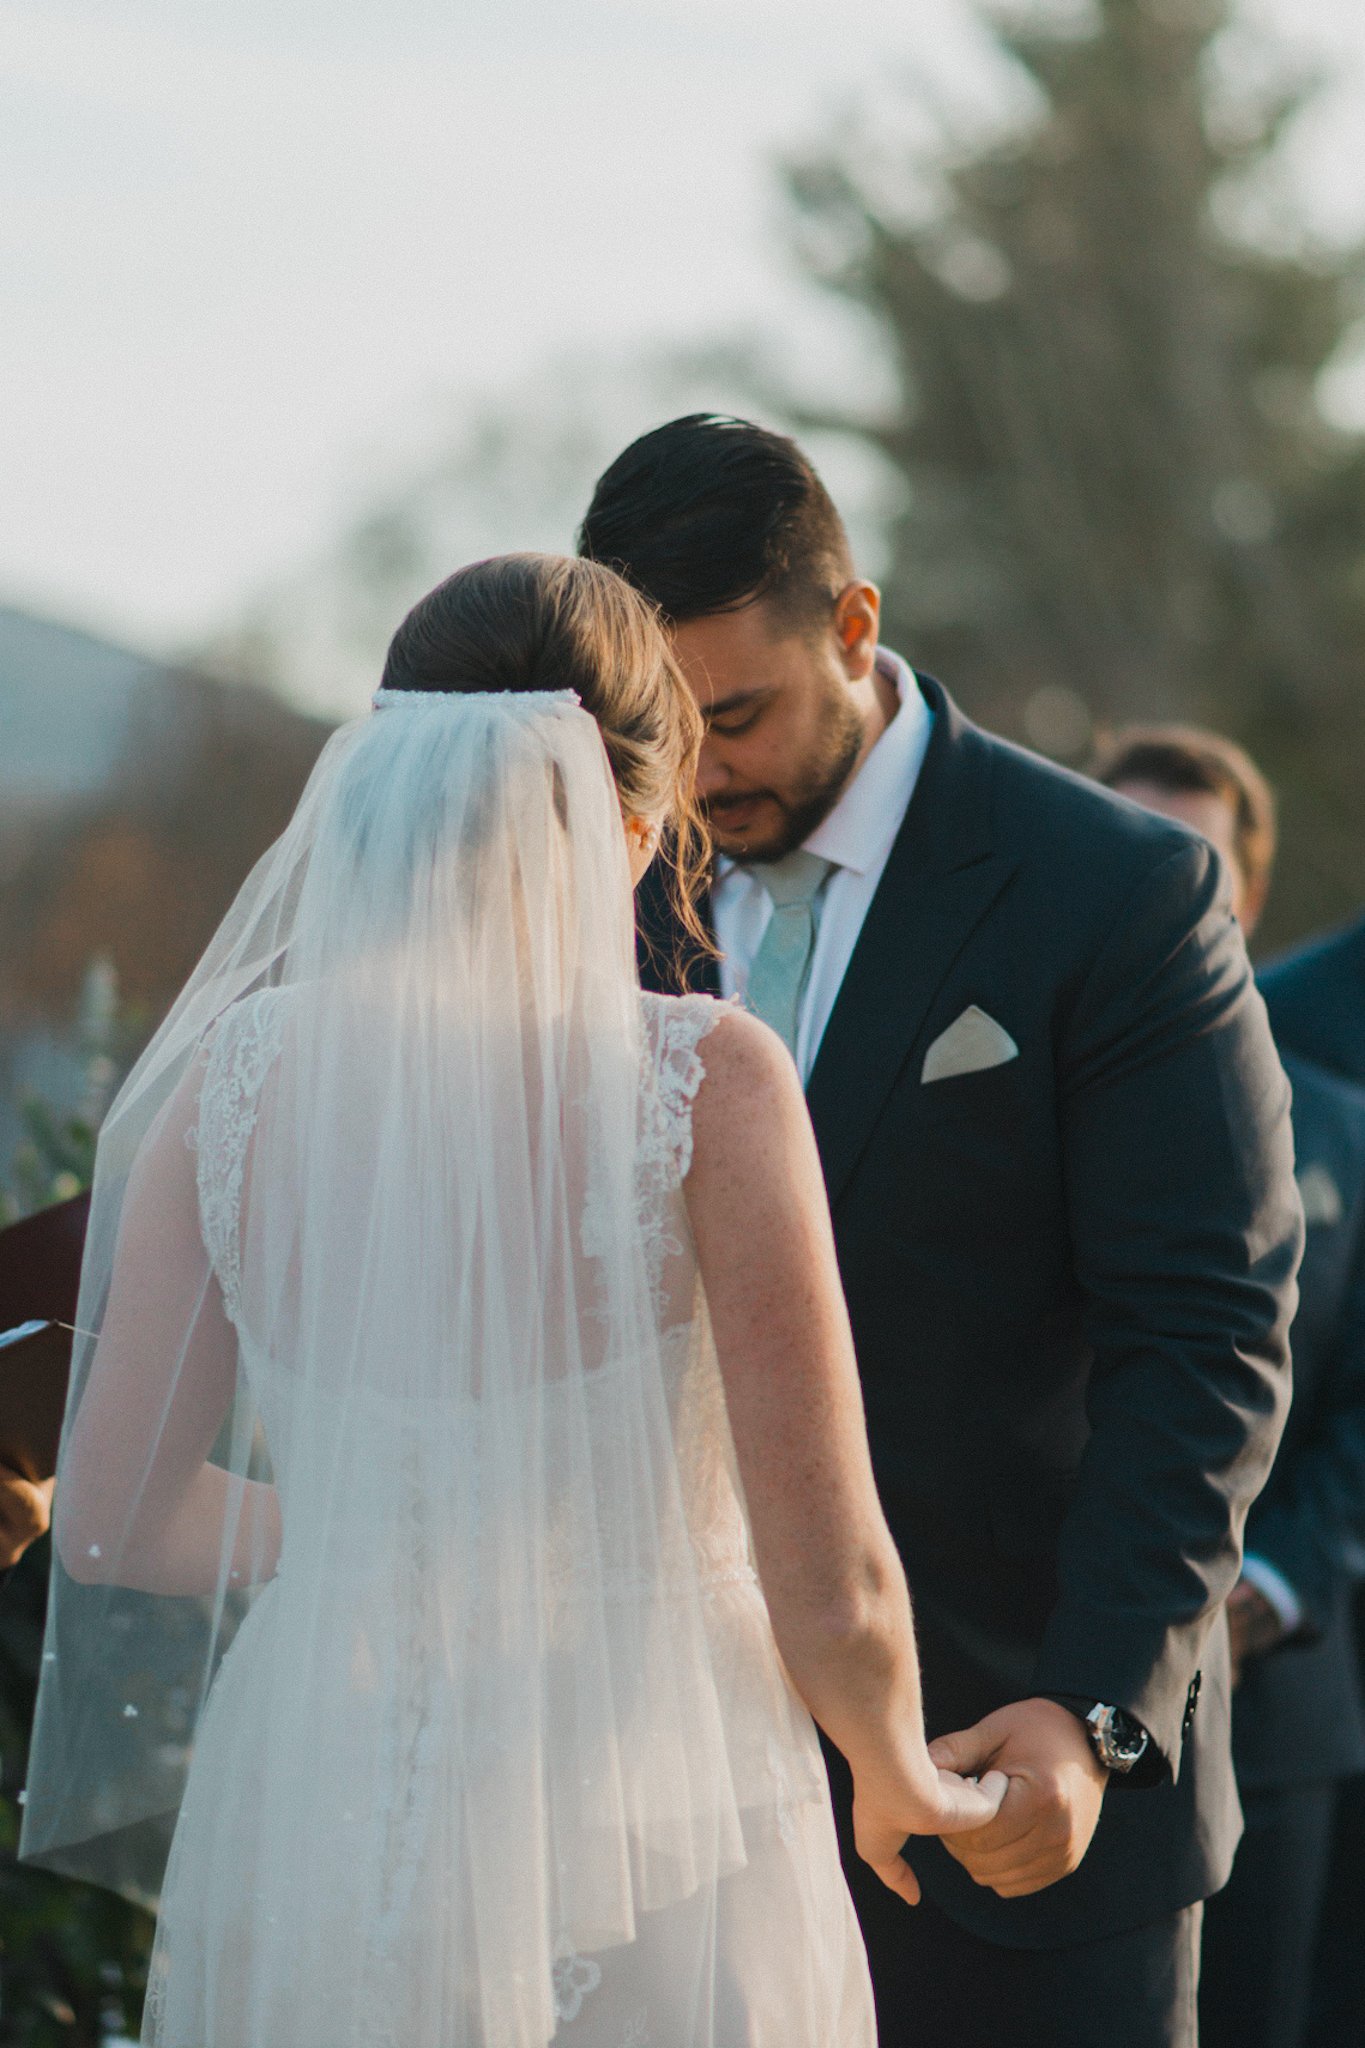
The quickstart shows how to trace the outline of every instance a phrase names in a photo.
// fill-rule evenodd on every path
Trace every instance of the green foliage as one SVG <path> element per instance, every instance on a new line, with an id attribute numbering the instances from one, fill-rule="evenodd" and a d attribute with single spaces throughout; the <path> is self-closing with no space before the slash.
<path id="1" fill-rule="evenodd" d="M 77 1111 L 58 1111 L 36 1094 L 30 1093 L 19 1103 L 24 1136 L 12 1162 L 9 1187 L 0 1187 L 0 1225 L 81 1193 L 93 1176 L 96 1136 L 117 1081 L 146 1024 L 140 1013 L 121 1001 L 115 969 L 106 957 L 97 957 L 86 970 L 76 1022 L 75 1043 L 84 1065 L 83 1099 Z"/>
<path id="2" fill-rule="evenodd" d="M 41 1649 L 50 1548 L 46 1538 L 24 1556 L 0 1599 L 0 1928 L 0 2048 L 96 2048 L 112 2036 L 137 2034 L 153 1930 L 151 1917 L 110 1892 L 14 1863 L 21 1815 L 18 1803 Z"/>
<path id="3" fill-rule="evenodd" d="M 4 1193 L 5 1209 L 0 1221 L 10 1221 L 79 1194 L 89 1183 L 93 1170 L 96 1128 L 82 1115 L 62 1116 L 32 1092 L 22 1099 L 20 1109 L 25 1135 L 12 1163 L 12 1187 Z"/>
<path id="4" fill-rule="evenodd" d="M 137 2035 L 153 1930 L 151 1916 L 107 1891 L 16 1864 L 25 1763 L 40 1661 L 51 1545 L 46 1538 L 26 1552 L 0 1597 L 0 2048 L 94 2048 L 118 2035 Z M 112 968 L 97 960 L 87 974 L 77 1030 L 85 1062 L 85 1099 L 78 1114 L 62 1115 L 35 1097 L 24 1105 L 25 1137 L 4 1196 L 7 1220 L 81 1192 L 92 1174 L 96 1131 L 138 1023 L 120 1004 Z"/>
<path id="5" fill-rule="evenodd" d="M 887 346 L 899 400 L 883 416 L 839 421 L 875 444 L 905 485 L 886 584 L 889 634 L 914 659 L 943 675 L 978 717 L 1064 756 L 1082 757 L 1094 726 L 1153 716 L 1192 719 L 1229 729 L 1258 754 L 1282 791 L 1286 845 L 1275 925 L 1281 935 L 1350 909 L 1364 892 L 1355 783 L 1365 729 L 1365 436 L 1331 423 L 1321 404 L 1322 375 L 1344 354 L 1361 311 L 1362 250 L 1317 248 L 1302 227 L 1270 220 L 1283 134 L 1310 95 L 1284 67 L 1266 90 L 1232 83 L 1229 0 L 1097 0 L 1081 24 L 1016 15 L 995 24 L 1001 48 L 1027 83 L 1037 114 L 1017 127 L 934 160 L 866 133 L 789 170 L 807 267 L 835 292 L 871 311 Z"/>

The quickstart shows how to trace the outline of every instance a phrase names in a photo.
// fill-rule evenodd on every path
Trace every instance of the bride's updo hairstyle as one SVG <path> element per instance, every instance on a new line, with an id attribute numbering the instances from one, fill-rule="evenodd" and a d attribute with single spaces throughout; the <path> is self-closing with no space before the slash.
<path id="1" fill-rule="evenodd" d="M 675 660 L 655 606 L 615 572 L 599 563 L 575 557 L 525 553 L 494 557 L 460 568 L 421 599 L 399 625 L 387 654 L 381 685 L 387 691 L 450 693 L 574 691 L 601 731 L 623 813 L 661 826 L 661 855 L 675 908 L 691 946 L 706 954 L 715 950 L 695 907 L 709 871 L 711 845 L 694 787 L 703 729 L 700 714 Z"/>

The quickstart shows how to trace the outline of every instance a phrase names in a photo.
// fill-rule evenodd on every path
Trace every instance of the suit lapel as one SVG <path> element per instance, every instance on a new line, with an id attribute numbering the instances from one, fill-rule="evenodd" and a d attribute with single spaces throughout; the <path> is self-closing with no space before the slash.
<path id="1" fill-rule="evenodd" d="M 993 847 L 990 743 L 959 712 L 938 683 L 919 677 L 935 721 L 919 782 L 863 926 L 819 1050 L 806 1092 L 832 1204 L 842 1192 L 946 975 L 1017 864 Z M 677 993 L 683 984 L 677 968 L 681 935 L 656 863 L 636 893 L 642 985 L 666 993 Z M 689 985 L 719 995 L 719 973 L 715 957 L 692 958 Z"/>
<path id="2" fill-rule="evenodd" d="M 920 678 L 935 721 L 920 779 L 863 926 L 819 1050 L 807 1091 L 831 1203 L 837 1201 L 874 1128 L 878 1115 L 921 1029 L 935 996 L 969 937 L 1011 875 L 1016 862 L 995 850 L 992 839 L 990 746 L 983 736 L 964 720 L 939 684 Z"/>

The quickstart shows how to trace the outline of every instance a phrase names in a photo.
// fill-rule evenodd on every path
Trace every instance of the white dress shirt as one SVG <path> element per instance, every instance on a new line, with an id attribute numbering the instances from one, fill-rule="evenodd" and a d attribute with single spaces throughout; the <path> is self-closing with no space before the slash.
<path id="1" fill-rule="evenodd" d="M 900 701 L 898 710 L 829 814 L 806 840 L 802 848 L 834 864 L 816 903 L 817 935 L 798 1017 L 796 1060 L 803 1081 L 808 1079 L 861 929 L 917 783 L 930 737 L 933 716 L 908 665 L 890 650 L 878 648 L 878 668 L 895 686 Z M 723 993 L 745 998 L 749 972 L 772 913 L 772 902 L 761 881 L 747 867 L 720 857 L 711 894 L 711 908 L 720 953 L 719 973 Z"/>

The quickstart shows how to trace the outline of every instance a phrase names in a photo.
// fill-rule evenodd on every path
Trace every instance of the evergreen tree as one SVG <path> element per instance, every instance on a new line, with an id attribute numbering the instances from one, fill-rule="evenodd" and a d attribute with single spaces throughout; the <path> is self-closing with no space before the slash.
<path id="1" fill-rule="evenodd" d="M 873 314 L 888 344 L 900 399 L 891 417 L 853 422 L 899 471 L 906 488 L 886 580 L 890 636 L 993 727 L 1080 760 L 1092 727 L 1135 718 L 1180 717 L 1218 725 L 1249 744 L 1282 789 L 1286 846 L 1271 938 L 1350 911 L 1365 893 L 1357 794 L 1365 726 L 1365 437 L 1331 425 L 1320 407 L 1319 382 L 1358 318 L 1361 251 L 1317 251 L 1307 234 L 1256 239 L 1236 225 L 1238 203 L 1273 169 L 1285 126 L 1308 95 L 1291 80 L 1266 97 L 1231 90 L 1220 60 L 1229 0 L 1096 0 L 1083 24 L 1012 18 L 994 31 L 1038 91 L 1038 118 L 957 157 L 939 172 L 934 206 L 914 209 L 925 166 L 907 155 L 889 168 L 864 139 L 790 168 L 808 268 Z"/>

